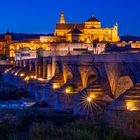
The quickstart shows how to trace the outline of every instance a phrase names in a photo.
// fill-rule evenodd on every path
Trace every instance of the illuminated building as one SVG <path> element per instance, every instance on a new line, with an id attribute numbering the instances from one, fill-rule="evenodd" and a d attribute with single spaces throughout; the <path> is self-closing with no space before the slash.
<path id="1" fill-rule="evenodd" d="M 6 51 L 6 41 L 4 39 L 0 39 L 0 54 L 4 55 Z"/>
<path id="2" fill-rule="evenodd" d="M 68 23 L 65 21 L 64 12 L 62 12 L 60 18 L 60 22 L 56 24 L 56 29 L 54 35 L 54 37 L 61 37 L 61 39 L 64 38 L 66 42 L 87 42 L 87 43 L 95 41 L 100 42 L 116 42 L 120 41 L 120 39 L 118 35 L 118 24 L 116 23 L 113 28 L 102 28 L 101 26 L 101 22 L 93 16 L 86 21 L 87 22 L 81 23 Z"/>
<path id="3" fill-rule="evenodd" d="M 45 51 L 64 51 L 68 50 L 72 51 L 75 49 L 85 49 L 92 51 L 94 50 L 94 53 L 99 54 L 104 51 L 104 46 L 107 42 L 108 43 L 115 45 L 118 47 L 125 47 L 129 45 L 130 45 L 130 48 L 140 48 L 139 41 L 135 42 L 131 41 L 127 42 L 120 40 L 120 38 L 118 34 L 118 26 L 117 22 L 112 28 L 102 28 L 101 23 L 99 20 L 94 17 L 89 18 L 86 22 L 80 23 L 67 23 L 65 19 L 64 12 L 61 13 L 61 14 L 59 23 L 56 24 L 56 28 L 54 33 L 53 34 L 49 34 L 45 36 L 40 36 L 40 38 L 22 40 L 20 41 L 13 41 L 9 43 L 8 43 L 6 52 L 8 57 L 13 58 L 15 57 L 15 53 L 16 51 L 24 48 L 28 48 L 31 50 L 37 50 L 41 48 Z M 102 47 L 95 47 L 99 49 L 97 50 L 93 49 L 93 44 L 96 43 L 104 43 L 104 44 L 97 45 Z M 5 38 L 11 40 L 11 37 L 8 33 L 5 37 Z"/>
<path id="4" fill-rule="evenodd" d="M 8 43 L 12 41 L 12 35 L 8 32 L 7 32 L 4 37 L 5 38 L 0 38 L 0 54 L 5 55 L 7 52 L 7 48 L 6 47 Z"/>

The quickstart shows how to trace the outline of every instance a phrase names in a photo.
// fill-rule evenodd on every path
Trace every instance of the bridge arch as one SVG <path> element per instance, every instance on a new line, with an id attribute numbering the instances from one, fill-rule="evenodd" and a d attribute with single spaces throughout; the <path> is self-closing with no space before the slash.
<path id="1" fill-rule="evenodd" d="M 31 71 L 35 71 L 35 65 L 33 61 L 30 61 L 29 64 L 29 68 Z"/>
<path id="2" fill-rule="evenodd" d="M 32 46 L 31 50 L 38 50 L 36 49 L 40 48 L 39 44 L 32 44 Z"/>
<path id="3" fill-rule="evenodd" d="M 10 52 L 10 57 L 14 57 L 15 55 L 15 50 L 11 49 Z"/>
<path id="4" fill-rule="evenodd" d="M 97 69 L 93 66 L 87 66 L 89 67 L 85 66 L 80 68 L 80 73 L 83 86 L 85 88 L 89 85 L 95 81 L 99 79 L 99 75 Z"/>
<path id="5" fill-rule="evenodd" d="M 41 48 L 43 48 L 43 50 L 50 50 L 49 46 L 47 44 L 43 44 L 42 43 Z"/>
<path id="6" fill-rule="evenodd" d="M 134 83 L 131 76 L 126 74 L 127 75 L 121 75 L 118 79 L 116 84 L 115 97 L 116 98 L 122 94 L 133 86 L 134 86 Z"/>
<path id="7" fill-rule="evenodd" d="M 66 65 L 63 65 L 63 73 L 64 83 L 65 83 L 72 79 L 73 78 L 73 74 L 71 69 Z"/>

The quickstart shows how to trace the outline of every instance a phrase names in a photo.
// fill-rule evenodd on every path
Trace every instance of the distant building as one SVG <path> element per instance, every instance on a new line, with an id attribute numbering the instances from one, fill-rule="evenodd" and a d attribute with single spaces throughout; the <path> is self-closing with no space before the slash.
<path id="1" fill-rule="evenodd" d="M 7 44 L 5 40 L 4 39 L 0 39 L 0 53 L 1 55 L 5 55 L 6 51 L 6 44 Z"/>
<path id="2" fill-rule="evenodd" d="M 118 35 L 118 24 L 116 23 L 113 28 L 102 28 L 101 26 L 101 22 L 93 16 L 86 21 L 87 22 L 81 23 L 67 23 L 65 20 L 64 12 L 62 12 L 60 18 L 60 22 L 56 24 L 56 29 L 54 33 L 54 36 L 42 37 L 40 37 L 40 41 L 47 42 L 78 42 L 91 43 L 95 41 L 98 42 L 116 42 L 120 41 L 120 39 Z"/>
<path id="3" fill-rule="evenodd" d="M 7 32 L 4 37 L 5 41 L 10 42 L 12 41 L 12 36 L 10 32 Z"/>
<path id="4" fill-rule="evenodd" d="M 28 44 L 23 43 L 22 42 L 22 48 L 15 50 L 15 52 L 14 56 L 15 60 L 20 60 L 33 59 L 38 57 L 38 53 L 41 52 L 41 57 L 56 56 L 76 55 L 93 54 L 100 54 L 104 52 L 105 51 L 106 43 L 99 43 L 95 44 L 91 43 L 58 43 L 38 44 L 40 43 L 36 44 L 28 43 Z M 16 44 L 15 43 L 15 48 L 17 48 Z M 25 47 L 23 47 L 23 46 L 27 46 Z"/>
<path id="5" fill-rule="evenodd" d="M 4 38 L 0 40 L 0 53 L 2 54 L 6 54 L 9 58 L 13 60 L 15 56 L 15 52 L 22 49 L 27 48 L 32 51 L 39 50 L 37 49 L 41 48 L 48 53 L 50 51 L 66 51 L 71 50 L 69 51 L 77 50 L 76 55 L 78 51 L 79 50 L 84 50 L 91 51 L 95 54 L 99 54 L 105 51 L 106 44 L 109 44 L 110 48 L 110 50 L 112 46 L 115 46 L 119 48 L 136 48 L 140 48 L 140 44 L 138 41 L 136 42 L 129 40 L 128 42 L 121 40 L 118 34 L 118 24 L 116 23 L 113 28 L 102 28 L 101 26 L 101 22 L 93 16 L 83 23 L 67 23 L 65 19 L 64 12 L 61 13 L 61 14 L 59 23 L 56 24 L 56 28 L 54 33 L 52 34 L 40 36 L 40 38 L 24 38 L 24 40 L 12 41 L 12 37 L 10 33 L 8 31 L 6 34 Z M 96 44 L 96 47 L 92 47 L 95 46 L 92 44 Z M 52 54 L 51 52 L 48 54 Z"/>
<path id="6" fill-rule="evenodd" d="M 133 49 L 140 49 L 140 41 L 136 41 L 136 42 L 131 41 L 125 42 L 127 41 L 123 41 L 115 44 L 117 45 L 115 46 L 120 47 L 128 47 L 128 46 Z"/>
<path id="7" fill-rule="evenodd" d="M 7 32 L 4 37 L 5 38 L 0 38 L 0 54 L 2 55 L 6 55 L 7 49 L 7 44 L 12 41 L 12 35 L 8 32 Z"/>
<path id="8" fill-rule="evenodd" d="M 29 59 L 33 59 L 37 58 L 37 50 L 30 50 L 29 48 L 25 48 L 23 49 L 17 50 L 15 53 L 15 60 L 22 60 Z"/>

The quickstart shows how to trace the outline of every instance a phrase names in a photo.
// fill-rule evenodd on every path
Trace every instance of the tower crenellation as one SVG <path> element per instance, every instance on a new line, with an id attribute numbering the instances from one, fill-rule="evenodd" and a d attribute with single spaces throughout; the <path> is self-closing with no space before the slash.
<path id="1" fill-rule="evenodd" d="M 62 10 L 60 18 L 60 24 L 65 24 L 66 23 L 65 18 L 64 12 Z"/>

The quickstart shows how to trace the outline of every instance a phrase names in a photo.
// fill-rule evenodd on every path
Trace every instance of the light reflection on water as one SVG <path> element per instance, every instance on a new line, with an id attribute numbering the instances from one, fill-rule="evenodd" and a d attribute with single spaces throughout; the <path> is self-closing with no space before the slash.
<path id="1" fill-rule="evenodd" d="M 0 108 L 14 108 L 18 109 L 22 108 L 20 109 L 25 108 L 26 108 L 30 107 L 36 103 L 34 102 L 24 102 L 22 103 L 11 103 L 13 104 L 9 103 L 10 104 L 6 103 L 0 103 Z"/>

